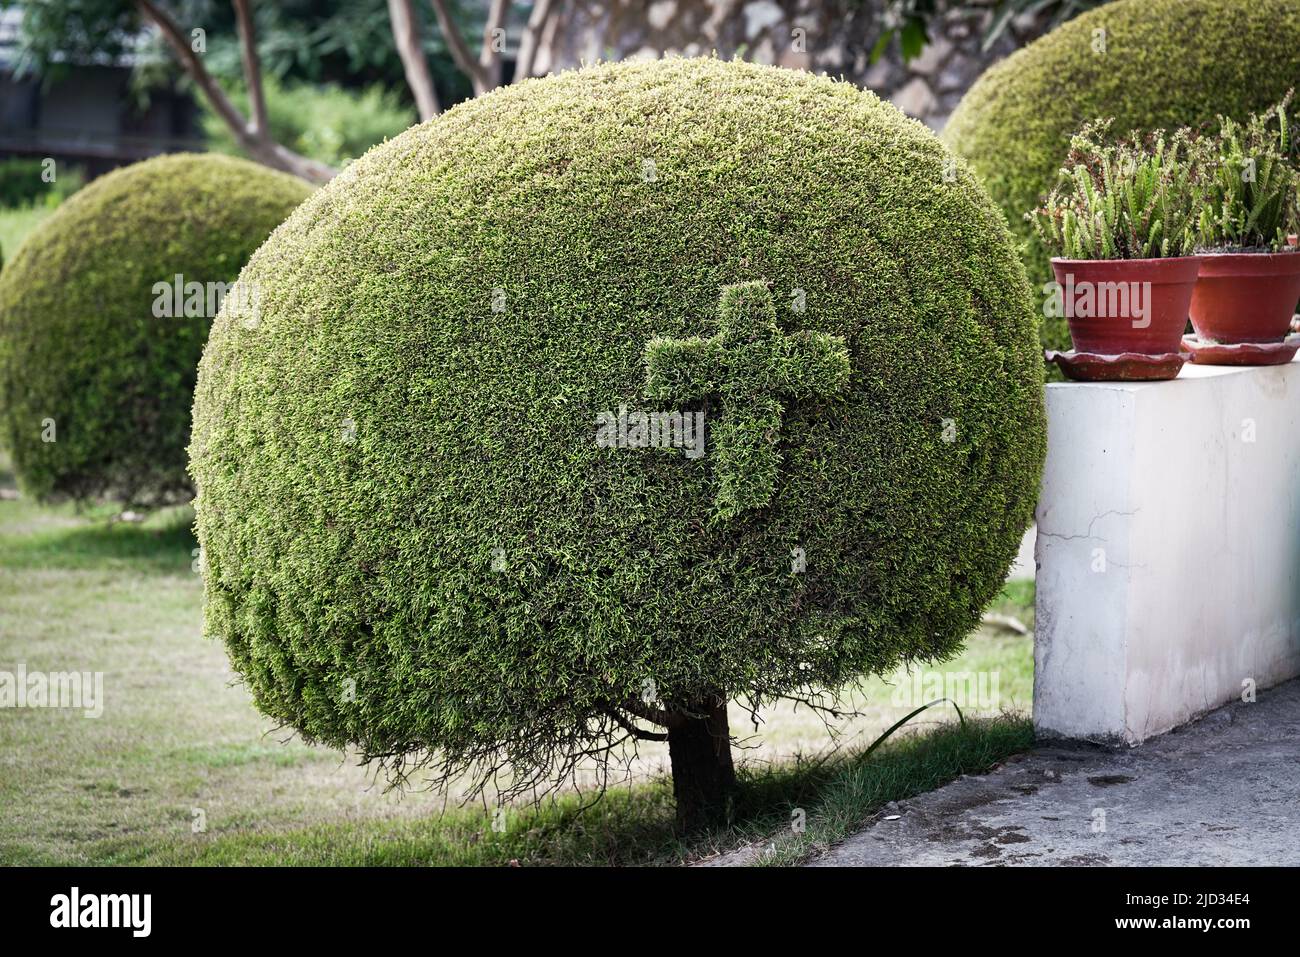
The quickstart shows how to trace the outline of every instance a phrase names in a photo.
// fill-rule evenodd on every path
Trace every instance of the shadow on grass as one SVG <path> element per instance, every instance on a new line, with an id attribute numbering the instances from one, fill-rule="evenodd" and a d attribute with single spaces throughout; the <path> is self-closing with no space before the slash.
<path id="1" fill-rule="evenodd" d="M 860 827 L 885 804 L 933 789 L 963 774 L 986 772 L 1007 756 L 1032 747 L 1032 727 L 1027 717 L 1007 716 L 955 724 L 893 740 L 866 759 L 852 752 L 822 761 L 742 768 L 735 825 L 730 830 L 684 839 L 675 833 L 671 783 L 663 779 L 611 791 L 595 804 L 584 807 L 578 796 L 566 795 L 533 808 L 509 809 L 497 816 L 480 808 L 451 808 L 437 817 L 322 824 L 274 833 L 213 830 L 159 846 L 121 838 L 98 843 L 90 852 L 93 862 L 110 864 L 500 866 L 565 866 L 670 865 L 693 862 L 723 851 L 757 845 L 742 863 L 796 864 Z M 793 819 L 807 821 L 802 832 L 791 827 Z"/>
<path id="2" fill-rule="evenodd" d="M 187 505 L 160 510 L 143 522 L 116 521 L 109 515 L 87 512 L 75 516 L 76 524 L 49 525 L 23 535 L 6 536 L 3 565 L 11 569 L 63 569 L 86 570 L 122 569 L 155 574 L 190 574 L 197 542 L 193 533 L 193 510 Z"/>

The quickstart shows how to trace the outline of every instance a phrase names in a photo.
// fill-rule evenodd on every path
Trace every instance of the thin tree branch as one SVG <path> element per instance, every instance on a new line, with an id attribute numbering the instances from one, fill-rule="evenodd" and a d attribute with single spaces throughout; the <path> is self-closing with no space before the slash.
<path id="1" fill-rule="evenodd" d="M 415 99 L 420 119 L 425 121 L 439 114 L 441 109 L 427 61 L 420 43 L 419 29 L 411 0 L 388 0 L 388 6 L 395 45 L 404 69 L 405 77 Z"/>
<path id="2" fill-rule="evenodd" d="M 551 0 L 536 0 L 533 7 L 521 40 L 515 71 L 515 80 L 526 78 L 533 74 L 540 36 L 554 8 Z"/>
<path id="3" fill-rule="evenodd" d="M 625 730 L 637 740 L 656 741 L 668 741 L 668 733 L 651 732 L 640 728 L 628 720 L 616 709 L 610 708 L 608 712 L 609 716 Z"/>
<path id="4" fill-rule="evenodd" d="M 241 42 L 241 56 L 246 85 L 248 90 L 253 135 L 260 137 L 266 136 L 269 128 L 266 105 L 262 83 L 262 75 L 257 52 L 255 29 L 250 12 L 248 0 L 232 0 Z"/>
<path id="5" fill-rule="evenodd" d="M 652 707 L 635 698 L 630 698 L 621 703 L 618 707 L 637 717 L 669 729 L 675 728 L 683 723 L 684 716 L 675 712 L 671 712 Z"/>
<path id="6" fill-rule="evenodd" d="M 472 56 L 459 29 L 450 15 L 445 0 L 431 0 L 440 30 L 457 67 L 470 78 L 476 95 L 486 91 L 487 87 L 487 74 Z"/>
<path id="7" fill-rule="evenodd" d="M 246 75 L 250 81 L 250 97 L 255 111 L 260 112 L 260 121 L 250 124 L 232 102 L 208 71 L 187 40 L 175 20 L 152 0 L 135 0 L 143 17 L 156 25 L 188 74 L 236 138 L 240 145 L 254 160 L 272 168 L 293 174 L 312 182 L 324 183 L 338 172 L 328 165 L 301 155 L 273 141 L 266 127 L 266 112 L 255 51 L 252 56 L 253 74 L 248 74 L 249 59 L 245 59 Z M 243 37 L 255 47 L 255 35 L 245 6 L 241 19 L 244 24 Z M 235 0 L 236 15 L 240 17 L 241 0 Z M 257 77 L 257 88 L 255 94 L 252 85 L 252 76 Z"/>
<path id="8" fill-rule="evenodd" d="M 137 0 L 137 5 L 145 16 L 157 25 L 185 69 L 221 117 L 243 142 L 248 136 L 247 121 L 208 72 L 202 62 L 186 40 L 176 22 L 151 0 Z"/>
<path id="9" fill-rule="evenodd" d="M 483 42 L 480 50 L 479 61 L 488 89 L 493 89 L 501 85 L 502 79 L 501 62 L 505 44 L 505 23 L 510 7 L 510 0 L 492 0 L 483 35 Z"/>

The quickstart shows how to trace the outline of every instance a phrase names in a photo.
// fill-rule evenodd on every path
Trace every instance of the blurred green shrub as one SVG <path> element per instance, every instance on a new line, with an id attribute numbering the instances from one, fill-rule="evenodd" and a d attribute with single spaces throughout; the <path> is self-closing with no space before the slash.
<path id="1" fill-rule="evenodd" d="M 57 169 L 56 179 L 48 183 L 44 176 L 44 160 L 37 158 L 14 158 L 0 160 L 0 208 L 15 209 L 39 204 L 53 208 L 84 185 L 84 175 L 79 168 L 63 166 Z"/>
<path id="2" fill-rule="evenodd" d="M 958 155 L 966 159 L 1006 215 L 1014 234 L 1024 243 L 1024 258 L 1031 283 L 1036 287 L 1052 279 L 1048 252 L 1024 217 L 1054 185 L 1074 133 L 1087 121 L 1111 117 L 1116 135 L 1215 123 L 1219 113 L 1239 120 L 1276 103 L 1300 78 L 1300 5 L 1293 0 L 1113 0 L 1075 18 L 990 67 L 968 91 L 946 125 L 943 137 Z M 1043 325 L 1044 343 L 1052 348 L 1070 348 L 1065 320 L 1053 317 Z"/>
<path id="3" fill-rule="evenodd" d="M 265 77 L 264 88 L 272 137 L 286 147 L 321 162 L 340 167 L 361 155 L 372 146 L 405 130 L 417 120 L 413 108 L 403 104 L 397 92 L 375 85 L 360 91 L 352 91 L 333 85 L 283 85 L 270 77 Z M 211 150 L 245 156 L 231 131 L 204 100 L 202 127 Z M 241 90 L 230 91 L 240 101 L 246 98 Z"/>
<path id="4" fill-rule="evenodd" d="M 187 466 L 192 392 L 211 317 L 250 256 L 312 189 L 301 180 L 231 156 L 170 153 L 103 174 L 43 220 L 12 253 L 0 276 L 0 442 L 9 454 L 20 488 L 37 500 L 114 500 L 126 504 L 154 504 L 190 498 Z M 197 300 L 159 297 L 167 288 L 178 282 L 204 290 Z"/>

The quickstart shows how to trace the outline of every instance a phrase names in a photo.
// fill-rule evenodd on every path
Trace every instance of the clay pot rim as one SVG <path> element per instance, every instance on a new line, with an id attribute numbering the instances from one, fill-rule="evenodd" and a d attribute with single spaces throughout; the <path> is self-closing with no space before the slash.
<path id="1" fill-rule="evenodd" d="M 1200 276 L 1210 278 L 1244 276 L 1259 276 L 1288 275 L 1300 273 L 1300 250 L 1278 252 L 1208 252 L 1201 254 Z"/>
<path id="2" fill-rule="evenodd" d="M 1086 271 L 1093 275 L 1130 277 L 1134 274 L 1142 274 L 1150 281 L 1160 281 L 1172 283 L 1194 282 L 1199 273 L 1203 256 L 1197 254 L 1184 256 L 1140 259 L 1069 259 L 1061 257 L 1052 257 L 1050 261 L 1054 269 L 1059 266 L 1078 273 Z"/>
<path id="3" fill-rule="evenodd" d="M 1086 382 L 1111 381 L 1124 382 L 1150 382 L 1171 380 L 1177 377 L 1190 357 L 1188 353 L 1180 352 L 1147 354 L 1130 352 L 1111 354 L 1072 351 L 1044 350 L 1045 362 L 1056 364 L 1069 380 Z"/>
<path id="4" fill-rule="evenodd" d="M 1165 362 L 1170 362 L 1180 356 L 1186 357 L 1190 351 L 1180 351 L 1157 353 L 1144 353 L 1129 351 L 1118 353 L 1098 353 L 1074 349 L 1064 350 L 1043 349 L 1045 361 L 1055 361 L 1058 355 L 1067 360 L 1096 362 L 1106 364 L 1115 364 L 1121 362 L 1129 362 L 1150 365 L 1155 365 Z"/>

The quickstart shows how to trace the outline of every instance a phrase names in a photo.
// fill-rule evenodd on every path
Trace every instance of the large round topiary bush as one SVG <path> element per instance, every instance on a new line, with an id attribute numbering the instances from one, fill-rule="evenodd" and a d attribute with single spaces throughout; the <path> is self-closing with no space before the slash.
<path id="1" fill-rule="evenodd" d="M 152 159 L 109 173 L 72 196 L 28 237 L 0 275 L 0 442 L 9 449 L 18 478 L 28 492 L 41 499 L 110 497 L 129 502 L 153 502 L 188 494 L 187 455 L 191 403 L 198 362 L 224 285 L 233 283 L 250 254 L 311 190 L 300 180 L 242 160 L 221 156 L 179 154 Z"/>
<path id="2" fill-rule="evenodd" d="M 1067 153 L 1070 137 L 1086 120 L 1113 116 L 1116 133 L 1203 124 L 1222 114 L 1242 119 L 1277 102 L 1300 78 L 1300 4 L 1287 0 L 1116 0 L 1074 19 L 991 67 L 966 94 L 944 131 L 945 139 L 974 169 L 1025 244 L 1030 281 L 1038 285 L 1052 279 L 1047 253 L 1023 217 L 1052 185 Z M 1044 338 L 1051 346 L 1068 348 L 1069 338 L 1063 318 L 1045 323 Z"/>
<path id="3" fill-rule="evenodd" d="M 1000 584 L 1031 516 L 1044 449 L 1041 363 L 1029 290 L 1000 212 L 925 128 L 851 85 L 798 72 L 702 58 L 597 66 L 509 87 L 467 103 L 374 149 L 304 204 L 253 258 L 242 276 L 265 291 L 257 323 L 228 307 L 216 322 L 201 365 L 191 453 L 206 580 L 206 632 L 223 639 L 261 709 L 315 739 L 395 762 L 433 756 L 448 773 L 508 764 L 519 788 L 629 736 L 667 733 L 683 824 L 721 808 L 730 780 L 725 700 L 762 702 L 954 652 Z M 654 427 L 681 448 L 641 447 Z M 704 414 L 703 455 L 692 429 Z"/>

